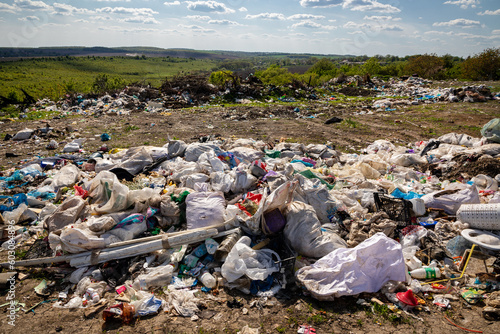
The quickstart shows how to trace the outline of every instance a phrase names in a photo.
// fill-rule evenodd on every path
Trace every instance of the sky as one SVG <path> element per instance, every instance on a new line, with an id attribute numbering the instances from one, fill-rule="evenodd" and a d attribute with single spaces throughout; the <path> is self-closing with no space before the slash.
<path id="1" fill-rule="evenodd" d="M 485 49 L 500 47 L 500 0 L 230 0 L 226 1 L 136 0 L 72 0 L 64 1 L 0 0 L 0 47 L 83 46 L 121 47 L 126 46 L 149 46 L 165 48 L 188 48 L 200 50 L 224 50 L 258 52 L 277 52 L 323 54 L 382 55 L 448 54 L 464 57 L 480 53 Z"/>

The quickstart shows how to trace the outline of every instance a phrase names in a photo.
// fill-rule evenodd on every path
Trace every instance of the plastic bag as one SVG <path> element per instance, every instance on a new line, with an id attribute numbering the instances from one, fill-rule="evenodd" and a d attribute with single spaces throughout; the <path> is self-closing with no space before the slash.
<path id="1" fill-rule="evenodd" d="M 183 141 L 177 140 L 173 140 L 168 142 L 168 154 L 170 158 L 174 158 L 179 156 L 183 156 L 185 151 L 187 147 L 187 144 Z"/>
<path id="2" fill-rule="evenodd" d="M 210 182 L 212 190 L 221 192 L 226 193 L 230 192 L 232 184 L 233 184 L 234 180 L 231 175 L 232 174 L 221 172 L 215 172 L 210 174 Z"/>
<path id="3" fill-rule="evenodd" d="M 191 162 L 197 161 L 201 154 L 219 149 L 217 145 L 213 144 L 203 143 L 192 143 L 187 146 L 185 152 L 184 156 L 186 161 Z"/>
<path id="4" fill-rule="evenodd" d="M 77 182 L 80 176 L 80 171 L 74 164 L 70 164 L 65 166 L 54 176 L 52 185 L 56 190 L 63 187 L 69 187 Z"/>
<path id="5" fill-rule="evenodd" d="M 342 202 L 337 200 L 328 190 L 326 186 L 321 184 L 317 184 L 312 180 L 308 179 L 301 175 L 294 176 L 299 180 L 300 186 L 296 188 L 297 193 L 303 197 L 307 204 L 311 205 L 314 209 L 321 224 L 324 224 L 332 222 L 333 217 L 336 212 L 345 210 L 345 207 Z"/>
<path id="6" fill-rule="evenodd" d="M 221 274 L 230 283 L 235 281 L 244 275 L 253 280 L 264 280 L 271 274 L 279 271 L 279 265 L 275 263 L 280 261 L 279 255 L 270 249 L 253 250 L 250 246 L 251 240 L 248 236 L 243 236 L 238 240 L 229 253 L 224 263 L 221 268 Z M 273 254 L 275 257 L 273 260 Z"/>
<path id="7" fill-rule="evenodd" d="M 160 266 L 151 268 L 147 267 L 146 273 L 139 275 L 134 281 L 132 287 L 136 290 L 147 290 L 152 287 L 158 287 L 165 286 L 169 285 L 172 278 L 174 267 L 171 265 L 167 265 L 165 266 Z"/>
<path id="8" fill-rule="evenodd" d="M 213 226 L 224 223 L 225 219 L 225 207 L 226 203 L 222 193 L 214 192 L 192 192 L 186 198 L 186 211 L 187 229 L 193 229 L 202 227 Z"/>
<path id="9" fill-rule="evenodd" d="M 98 217 L 94 216 L 90 216 L 88 220 L 85 223 L 89 230 L 97 234 L 101 234 L 113 228 L 116 224 L 115 220 L 112 218 L 108 216 L 104 216 Z"/>
<path id="10" fill-rule="evenodd" d="M 92 235 L 85 230 L 78 228 L 64 228 L 61 233 L 60 238 L 62 245 L 62 250 L 72 253 L 77 253 L 93 249 L 104 248 L 106 244 L 104 239 Z"/>
<path id="11" fill-rule="evenodd" d="M 87 206 L 87 202 L 80 197 L 76 196 L 68 198 L 49 216 L 45 219 L 45 224 L 50 233 L 59 230 L 68 225 L 72 224 L 77 221 L 80 216 L 84 216 L 86 212 Z"/>
<path id="12" fill-rule="evenodd" d="M 406 281 L 406 275 L 403 254 L 400 244 L 381 233 L 377 233 L 354 248 L 350 249 L 344 248 L 333 251 L 310 266 L 299 269 L 296 274 L 297 279 L 317 300 L 332 300 L 337 297 L 348 295 L 354 295 L 364 292 L 372 293 L 380 290 L 384 284 L 390 280 L 399 281 Z"/>
<path id="13" fill-rule="evenodd" d="M 347 247 L 346 242 L 334 233 L 323 233 L 321 229 L 321 225 L 312 206 L 301 202 L 293 202 L 286 205 L 284 212 L 287 223 L 284 230 L 284 236 L 295 251 L 304 256 L 316 258 L 320 258 L 338 248 L 342 248 Z"/>
<path id="14" fill-rule="evenodd" d="M 34 132 L 34 130 L 27 128 L 24 129 L 16 133 L 12 139 L 14 141 L 18 141 L 25 140 L 30 138 Z"/>
<path id="15" fill-rule="evenodd" d="M 495 142 L 500 143 L 500 118 L 496 118 L 491 120 L 486 124 L 484 125 L 481 131 L 481 135 L 485 137 L 489 140 Z"/>
<path id="16" fill-rule="evenodd" d="M 158 311 L 162 304 L 162 300 L 157 298 L 153 295 L 132 303 L 135 309 L 135 316 L 144 316 L 158 313 Z"/>
<path id="17" fill-rule="evenodd" d="M 101 214 L 123 211 L 127 208 L 129 188 L 119 182 L 115 174 L 108 171 L 102 171 L 91 182 L 89 189 L 89 197 L 93 199 L 95 204 L 91 207 L 94 213 Z"/>
<path id="18" fill-rule="evenodd" d="M 455 215 L 462 204 L 479 204 L 480 200 L 478 191 L 475 185 L 469 185 L 456 182 L 451 184 L 442 191 L 440 191 L 425 195 L 421 198 L 423 199 L 427 208 L 436 208 L 443 209 L 448 214 Z"/>
<path id="19" fill-rule="evenodd" d="M 174 288 L 173 289 L 169 289 L 169 293 L 167 297 L 167 302 L 165 306 L 165 310 L 168 311 L 175 309 L 181 316 L 188 317 L 192 316 L 199 311 L 197 304 L 199 300 L 195 297 L 194 292 L 196 291 L 188 290 L 178 290 Z"/>

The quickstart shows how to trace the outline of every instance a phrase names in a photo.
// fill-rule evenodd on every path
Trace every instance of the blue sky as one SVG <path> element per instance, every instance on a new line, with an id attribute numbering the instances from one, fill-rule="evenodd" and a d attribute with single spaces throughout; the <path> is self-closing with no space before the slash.
<path id="1" fill-rule="evenodd" d="M 152 46 L 166 48 L 190 48 L 202 50 L 222 50 L 363 55 L 389 54 L 401 56 L 426 53 L 447 54 L 466 56 L 476 54 L 488 47 L 500 47 L 500 0 L 287 0 L 265 0 L 192 1 L 170 0 L 163 1 L 149 0 L 82 0 L 78 1 L 22 0 L 0 1 L 0 47 L 78 46 Z"/>

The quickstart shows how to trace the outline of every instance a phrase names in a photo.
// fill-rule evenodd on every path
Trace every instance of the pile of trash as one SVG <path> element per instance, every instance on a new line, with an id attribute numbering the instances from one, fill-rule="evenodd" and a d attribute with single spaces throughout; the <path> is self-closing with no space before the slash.
<path id="1" fill-rule="evenodd" d="M 443 179 L 421 168 L 436 163 L 443 169 L 451 168 L 457 155 L 494 159 L 500 165 L 499 118 L 486 125 L 481 139 L 454 133 L 432 140 L 413 144 L 411 148 L 397 146 L 386 140 L 376 140 L 361 154 L 342 153 L 326 145 L 279 142 L 275 145 L 249 139 L 223 139 L 189 143 L 173 139 L 162 147 L 145 146 L 96 152 L 87 157 L 79 154 L 36 159 L 3 174 L 0 183 L 1 190 L 29 189 L 10 196 L 2 196 L 0 210 L 6 241 L 1 245 L 6 252 L 27 243 L 47 251 L 43 254 L 28 251 L 25 258 L 1 264 L 6 268 L 68 264 L 74 269 L 65 276 L 55 307 L 70 308 L 102 307 L 104 320 L 119 317 L 127 324 L 135 317 L 158 313 L 160 309 L 196 319 L 203 294 L 195 293 L 228 288 L 261 297 L 275 296 L 281 290 L 297 285 L 316 299 L 323 300 L 381 291 L 389 301 L 407 312 L 420 304 L 416 296 L 433 292 L 436 305 L 448 307 L 450 297 L 460 296 L 472 304 L 489 297 L 484 317 L 495 318 L 499 316 L 498 299 L 500 264 L 500 194 L 498 187 L 500 176 L 487 169 L 475 175 L 465 175 L 458 179 Z M 496 259 L 492 272 L 473 278 L 464 274 L 470 255 L 478 250 Z M 47 281 L 35 289 L 42 295 L 48 291 Z M 151 294 L 156 289 L 164 289 L 164 295 Z"/>
<path id="2" fill-rule="evenodd" d="M 48 99 L 39 100 L 30 107 L 25 109 L 20 117 L 26 117 L 27 113 L 40 110 L 57 111 L 64 115 L 126 115 L 136 112 L 162 113 L 181 108 L 218 104 L 225 101 L 244 104 L 249 103 L 282 101 L 280 102 L 294 102 L 301 100 L 321 101 L 325 102 L 337 100 L 339 94 L 347 96 L 370 96 L 378 98 L 370 108 L 377 110 L 393 111 L 397 105 L 416 105 L 424 103 L 447 102 L 484 102 L 488 100 L 500 99 L 500 94 L 493 93 L 485 85 L 442 88 L 430 88 L 431 81 L 416 77 L 402 78 L 392 78 L 387 81 L 375 78 L 356 76 L 347 77 L 343 76 L 333 79 L 320 88 L 331 91 L 334 95 L 320 93 L 314 88 L 297 81 L 285 86 L 264 85 L 259 79 L 252 75 L 244 79 L 238 78 L 221 88 L 208 83 L 206 77 L 194 75 L 166 79 L 159 89 L 132 85 L 122 90 L 100 96 L 95 94 L 80 95 L 75 94 L 55 102 Z"/>

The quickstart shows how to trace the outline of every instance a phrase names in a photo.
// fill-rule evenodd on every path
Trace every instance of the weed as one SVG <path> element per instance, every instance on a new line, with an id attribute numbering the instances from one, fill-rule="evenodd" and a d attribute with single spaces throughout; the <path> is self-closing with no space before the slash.
<path id="1" fill-rule="evenodd" d="M 360 319 L 357 320 L 357 325 L 360 327 L 364 326 L 363 325 L 363 321 Z"/>
<path id="2" fill-rule="evenodd" d="M 280 326 L 275 329 L 280 333 L 285 333 L 286 329 L 286 327 L 285 327 Z"/>
<path id="3" fill-rule="evenodd" d="M 138 126 L 134 125 L 127 125 L 129 126 L 125 127 L 124 132 L 129 132 L 134 130 L 138 130 L 139 128 Z"/>
<path id="4" fill-rule="evenodd" d="M 327 320 L 326 317 L 320 314 L 315 314 L 307 318 L 307 322 L 313 323 L 317 325 L 319 325 L 323 323 Z"/>
<path id="5" fill-rule="evenodd" d="M 343 122 L 347 127 L 352 128 L 358 128 L 360 125 L 360 123 L 354 120 L 350 117 L 346 119 L 345 118 Z"/>

